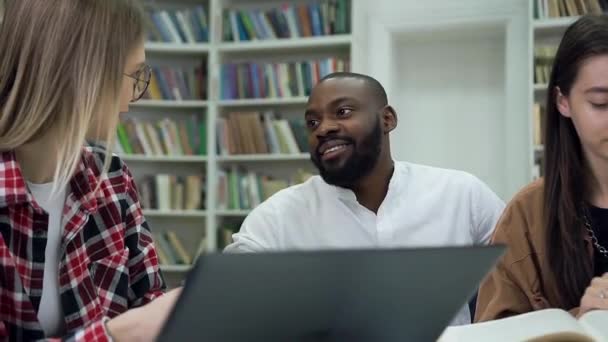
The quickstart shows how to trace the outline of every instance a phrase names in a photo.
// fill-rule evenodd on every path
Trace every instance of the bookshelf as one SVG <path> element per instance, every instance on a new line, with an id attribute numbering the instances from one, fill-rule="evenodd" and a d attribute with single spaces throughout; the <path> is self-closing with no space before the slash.
<path id="1" fill-rule="evenodd" d="M 339 66 L 349 67 L 353 39 L 350 33 L 351 0 L 280 1 L 272 0 L 149 0 L 144 2 L 149 15 L 149 31 L 154 31 L 145 45 L 148 62 L 152 67 L 172 69 L 203 67 L 202 78 L 197 79 L 202 90 L 192 95 L 199 98 L 189 98 L 171 93 L 172 100 L 149 96 L 131 105 L 131 111 L 123 119 L 124 123 L 131 120 L 135 123 L 150 122 L 155 126 L 164 119 L 175 121 L 175 140 L 180 140 L 186 133 L 180 129 L 180 120 L 193 120 L 204 125 L 206 134 L 198 137 L 197 143 L 204 139 L 206 153 L 182 154 L 166 153 L 125 153 L 123 146 L 117 151 L 129 166 L 138 182 L 151 175 L 170 174 L 184 177 L 195 174 L 204 176 L 204 203 L 196 210 L 155 209 L 145 208 L 144 213 L 155 235 L 176 232 L 186 251 L 195 256 L 200 252 L 212 252 L 221 250 L 230 232 L 235 230 L 252 209 L 220 208 L 218 204 L 223 193 L 219 186 L 221 176 L 238 172 L 265 179 L 293 182 L 294 175 L 300 171 L 310 175 L 314 170 L 307 151 L 271 153 L 219 153 L 218 148 L 218 121 L 244 113 L 273 113 L 278 120 L 291 121 L 301 119 L 307 99 L 305 77 L 297 84 L 290 84 L 290 92 L 285 92 L 287 84 L 277 83 L 275 96 L 255 96 L 228 98 L 222 95 L 222 88 L 227 79 L 222 77 L 222 66 L 230 63 L 291 68 L 296 72 L 287 76 L 304 75 L 307 70 L 300 65 L 319 60 L 319 77 Z M 308 9 L 308 15 L 326 14 L 330 4 L 343 7 L 342 32 L 338 32 L 337 18 L 328 26 L 330 19 L 319 18 L 324 31 L 322 35 L 311 36 L 314 30 L 311 21 L 308 34 L 301 25 L 291 37 L 271 38 L 262 36 L 261 32 L 269 32 L 256 21 L 255 33 L 260 35 L 254 40 L 230 39 L 224 20 L 232 12 L 249 16 L 265 13 L 267 18 L 277 18 L 277 11 L 282 11 L 283 18 L 290 21 L 289 10 L 293 9 L 297 24 L 304 23 L 303 8 Z M 198 33 L 206 31 L 208 40 L 193 41 L 186 36 L 186 28 L 181 28 L 180 37 L 163 35 L 154 21 L 166 15 L 187 18 L 205 13 L 206 28 L 197 27 Z M 177 263 L 163 263 L 161 267 L 170 286 L 178 284 L 191 266 Z M 293 22 L 287 22 L 287 30 L 293 33 Z M 275 76 L 279 80 L 286 75 L 279 72 Z M 341 64 L 325 59 L 339 59 Z M 189 28 L 194 33 L 197 23 Z M 295 136 L 295 126 L 289 126 Z M 267 140 L 269 131 L 263 130 Z M 314 75 L 308 81 L 314 83 Z M 161 86 L 157 84 L 157 96 Z"/>
<path id="2" fill-rule="evenodd" d="M 184 217 L 203 218 L 207 215 L 206 211 L 200 210 L 167 210 L 149 209 L 144 210 L 144 215 L 147 217 Z"/>
<path id="3" fill-rule="evenodd" d="M 178 108 L 193 109 L 203 109 L 207 107 L 207 101 L 187 100 L 178 101 L 164 100 L 149 100 L 143 99 L 131 105 L 134 108 L 157 108 L 174 109 Z"/>
<path id="4" fill-rule="evenodd" d="M 260 99 L 245 99 L 225 100 L 221 100 L 218 102 L 218 106 L 223 107 L 243 107 L 266 106 L 296 105 L 303 105 L 307 102 L 307 97 L 292 97 L 290 98 L 282 98 Z"/>
<path id="5" fill-rule="evenodd" d="M 530 59 L 532 64 L 531 87 L 532 110 L 531 121 L 531 149 L 530 153 L 532 162 L 531 178 L 535 179 L 543 175 L 543 156 L 544 148 L 542 138 L 543 133 L 542 122 L 544 118 L 544 107 L 549 93 L 547 84 L 554 53 L 566 29 L 582 15 L 589 13 L 599 14 L 608 12 L 608 3 L 602 0 L 532 0 L 530 4 L 530 34 L 532 46 L 532 55 Z"/>

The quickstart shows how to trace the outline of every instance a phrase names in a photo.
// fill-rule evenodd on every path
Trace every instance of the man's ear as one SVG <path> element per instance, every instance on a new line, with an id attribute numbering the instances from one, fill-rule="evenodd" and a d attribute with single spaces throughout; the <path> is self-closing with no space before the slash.
<path id="1" fill-rule="evenodd" d="M 554 91 L 554 95 L 556 99 L 556 105 L 559 112 L 565 117 L 571 118 L 571 111 L 567 96 L 562 93 L 560 88 L 556 87 Z"/>
<path id="2" fill-rule="evenodd" d="M 394 130 L 397 126 L 398 121 L 396 112 L 392 106 L 388 105 L 382 109 L 382 114 L 383 130 L 385 134 L 389 133 Z"/>

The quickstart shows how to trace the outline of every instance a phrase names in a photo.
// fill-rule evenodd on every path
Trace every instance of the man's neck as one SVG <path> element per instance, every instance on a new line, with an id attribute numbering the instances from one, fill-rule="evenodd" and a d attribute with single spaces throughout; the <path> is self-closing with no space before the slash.
<path id="1" fill-rule="evenodd" d="M 587 187 L 589 194 L 588 200 L 592 205 L 603 208 L 608 208 L 608 161 L 602 158 L 595 156 L 590 153 L 585 153 L 587 161 L 588 172 L 590 172 L 591 177 L 590 181 L 587 185 Z"/>
<path id="2" fill-rule="evenodd" d="M 24 178 L 31 183 L 47 183 L 52 182 L 57 162 L 57 158 L 58 152 L 52 136 L 48 135 L 26 144 L 16 149 L 15 154 Z"/>
<path id="3" fill-rule="evenodd" d="M 387 158 L 379 161 L 369 175 L 360 180 L 352 189 L 356 196 L 359 203 L 370 210 L 376 213 L 384 200 L 388 191 L 388 187 L 394 171 L 394 163 L 391 158 Z"/>

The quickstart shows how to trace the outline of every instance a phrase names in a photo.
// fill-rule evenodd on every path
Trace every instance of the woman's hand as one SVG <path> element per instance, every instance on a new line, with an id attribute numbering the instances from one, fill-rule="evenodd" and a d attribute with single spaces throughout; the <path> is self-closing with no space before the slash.
<path id="1" fill-rule="evenodd" d="M 606 273 L 601 277 L 597 277 L 593 279 L 590 286 L 586 290 L 581 300 L 580 306 L 580 310 L 578 316 L 579 317 L 587 312 L 598 309 L 603 310 L 608 310 L 608 273 Z"/>
<path id="2" fill-rule="evenodd" d="M 181 287 L 168 292 L 162 296 L 141 307 L 132 309 L 108 321 L 107 326 L 108 331 L 112 337 L 116 342 L 129 341 L 152 341 L 156 340 L 170 313 L 175 303 L 181 292 Z"/>

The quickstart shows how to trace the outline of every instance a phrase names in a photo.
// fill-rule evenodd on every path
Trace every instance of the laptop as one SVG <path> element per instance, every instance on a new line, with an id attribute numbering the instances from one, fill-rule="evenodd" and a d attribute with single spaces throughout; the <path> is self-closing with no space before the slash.
<path id="1" fill-rule="evenodd" d="M 303 252 L 282 252 L 247 254 L 213 254 L 201 256 L 187 278 L 182 292 L 159 337 L 161 341 L 435 341 L 456 314 L 476 291 L 479 283 L 504 251 L 503 246 L 476 246 L 472 247 L 455 247 L 367 250 L 342 250 Z"/>

